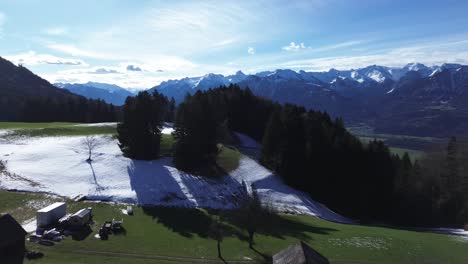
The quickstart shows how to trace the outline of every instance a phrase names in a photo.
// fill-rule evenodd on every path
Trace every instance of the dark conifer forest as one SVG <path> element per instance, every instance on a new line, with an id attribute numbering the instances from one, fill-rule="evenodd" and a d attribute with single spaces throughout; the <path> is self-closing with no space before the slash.
<path id="1" fill-rule="evenodd" d="M 177 109 L 174 136 L 176 140 L 172 158 L 177 168 L 187 171 L 198 171 L 202 168 L 216 165 L 217 143 L 225 143 L 226 134 L 234 131 L 246 134 L 261 143 L 260 162 L 283 178 L 287 184 L 306 193 L 339 213 L 366 223 L 380 221 L 405 225 L 434 225 L 444 223 L 452 225 L 462 222 L 462 215 L 466 213 L 463 193 L 460 174 L 461 155 L 457 154 L 455 138 L 451 140 L 445 156 L 435 157 L 444 171 L 443 176 L 424 177 L 422 171 L 437 163 L 424 161 L 412 162 L 407 154 L 402 156 L 394 155 L 382 141 L 374 140 L 365 144 L 347 131 L 341 119 L 333 119 L 325 112 L 309 110 L 290 104 L 282 105 L 256 96 L 248 89 L 241 89 L 237 84 L 187 95 Z M 152 95 L 144 92 L 135 97 L 127 99 L 124 109 L 124 118 L 118 129 L 121 146 L 124 153 L 130 157 L 145 159 L 158 158 L 160 137 L 160 128 L 164 120 L 171 120 L 167 115 L 173 116 L 174 103 L 156 92 Z"/>
<path id="2" fill-rule="evenodd" d="M 0 57 L 0 121 L 46 122 L 84 122 L 88 123 L 103 122 L 112 122 L 117 120 L 118 116 L 118 109 L 111 104 L 108 104 L 101 100 L 93 100 L 77 95 L 71 93 L 66 90 L 55 87 L 45 80 L 36 75 L 23 66 L 17 66 L 6 60 Z"/>

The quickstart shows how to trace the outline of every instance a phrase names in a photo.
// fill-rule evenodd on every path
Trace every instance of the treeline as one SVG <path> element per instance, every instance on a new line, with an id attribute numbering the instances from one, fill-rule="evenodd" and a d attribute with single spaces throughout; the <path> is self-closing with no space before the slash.
<path id="1" fill-rule="evenodd" d="M 158 158 L 160 153 L 161 133 L 163 122 L 172 122 L 175 115 L 175 102 L 173 98 L 171 100 L 155 91 L 151 94 L 145 91 L 140 93 L 134 97 L 128 97 L 123 107 L 123 114 L 122 121 L 117 127 L 119 146 L 125 156 L 141 160 L 150 160 Z"/>
<path id="2" fill-rule="evenodd" d="M 366 145 L 362 144 L 359 139 L 349 133 L 344 127 L 341 119 L 332 120 L 327 113 L 312 111 L 307 111 L 303 108 L 292 105 L 279 106 L 274 110 L 266 127 L 262 144 L 261 161 L 264 165 L 277 172 L 291 186 L 308 193 L 315 199 L 322 202 L 342 214 L 364 220 L 386 219 L 390 214 L 394 184 L 395 169 L 393 164 L 401 162 L 398 157 L 392 157 L 387 147 L 380 141 L 373 141 Z"/>
<path id="3" fill-rule="evenodd" d="M 61 99 L 44 98 L 30 99 L 24 102 L 19 114 L 17 121 L 30 122 L 74 122 L 85 123 L 108 122 L 116 122 L 118 115 L 116 107 L 101 100 L 93 100 L 82 97 L 70 97 L 68 98 L 59 98 Z"/>
<path id="4" fill-rule="evenodd" d="M 465 225 L 468 221 L 468 140 L 458 140 L 453 136 L 449 141 L 447 145 L 435 149 L 426 154 L 422 160 L 414 162 L 410 161 L 406 154 L 404 158 L 404 162 L 397 179 L 396 190 L 396 211 L 401 214 L 395 214 L 395 221 L 399 223 L 434 225 L 444 226 Z"/>

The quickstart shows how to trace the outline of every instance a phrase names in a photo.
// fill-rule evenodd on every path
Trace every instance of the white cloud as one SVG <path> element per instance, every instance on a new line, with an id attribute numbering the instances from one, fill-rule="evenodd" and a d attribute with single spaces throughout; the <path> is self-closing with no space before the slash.
<path id="1" fill-rule="evenodd" d="M 341 69 L 341 70 L 365 67 L 374 64 L 392 67 L 400 67 L 410 63 L 417 62 L 429 65 L 439 65 L 445 63 L 453 63 L 468 64 L 468 47 L 454 47 L 463 42 L 453 42 L 451 47 L 450 43 L 445 43 L 446 47 L 444 48 L 436 43 L 429 45 L 404 47 L 367 55 L 343 56 L 316 58 L 290 61 L 276 65 L 277 67 L 297 69 L 302 69 L 320 71 L 325 71 L 331 68 Z"/>
<path id="2" fill-rule="evenodd" d="M 64 27 L 59 26 L 55 27 L 46 28 L 43 33 L 54 36 L 64 35 L 68 33 L 68 29 Z"/>
<path id="3" fill-rule="evenodd" d="M 298 51 L 302 49 L 306 49 L 307 48 L 304 43 L 297 44 L 294 42 L 289 42 L 291 43 L 287 46 L 282 47 L 282 50 L 289 51 Z"/>
<path id="4" fill-rule="evenodd" d="M 134 65 L 127 65 L 126 69 L 128 70 L 126 71 L 141 71 L 143 70 L 139 67 Z"/>
<path id="5" fill-rule="evenodd" d="M 212 45 L 215 47 L 220 47 L 230 45 L 238 41 L 237 40 L 236 38 L 229 38 L 215 43 Z"/>
<path id="6" fill-rule="evenodd" d="M 95 70 L 89 71 L 86 73 L 95 74 L 119 74 L 120 72 L 116 71 L 118 70 L 103 68 L 96 68 Z"/>
<path id="7" fill-rule="evenodd" d="M 80 56 L 93 58 L 104 59 L 111 57 L 113 57 L 110 55 L 106 55 L 108 54 L 84 50 L 76 47 L 77 46 L 66 44 L 54 43 L 50 43 L 46 45 L 49 49 L 74 56 Z"/>
<path id="8" fill-rule="evenodd" d="M 79 59 L 63 58 L 52 55 L 46 54 L 39 54 L 34 51 L 27 52 L 15 55 L 5 56 L 5 58 L 11 61 L 16 64 L 20 64 L 32 66 L 45 64 L 68 65 L 73 65 L 88 66 L 85 62 Z"/>
<path id="9" fill-rule="evenodd" d="M 247 54 L 254 55 L 256 51 L 253 47 L 248 47 L 247 52 L 249 53 Z"/>
<path id="10" fill-rule="evenodd" d="M 353 40 L 355 41 L 350 41 L 334 44 L 326 46 L 320 47 L 313 49 L 313 51 L 317 52 L 321 52 L 345 48 L 357 45 L 364 43 L 364 41 L 358 40 Z"/>

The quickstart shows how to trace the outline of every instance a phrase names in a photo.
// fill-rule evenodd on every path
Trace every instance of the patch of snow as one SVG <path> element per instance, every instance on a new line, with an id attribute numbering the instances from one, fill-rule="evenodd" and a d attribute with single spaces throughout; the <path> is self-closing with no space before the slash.
<path id="1" fill-rule="evenodd" d="M 0 177 L 1 188 L 52 193 L 71 198 L 83 194 L 90 200 L 111 201 L 152 205 L 227 209 L 236 207 L 238 199 L 246 192 L 242 182 L 250 183 L 257 190 L 263 203 L 271 204 L 280 212 L 314 215 L 331 221 L 351 223 L 352 221 L 333 212 L 323 205 L 313 200 L 306 194 L 298 191 L 284 184 L 281 179 L 249 157 L 242 157 L 238 168 L 220 179 L 211 179 L 182 172 L 175 168 L 170 158 L 148 161 L 133 160 L 123 156 L 114 138 L 107 136 L 96 136 L 100 144 L 93 154 L 91 163 L 86 162 L 87 150 L 81 144 L 83 137 L 56 137 L 20 138 L 0 143 L 0 156 L 7 161 L 7 169 L 20 177 L 14 178 Z M 258 143 L 241 135 L 242 145 L 258 148 Z"/>
<path id="2" fill-rule="evenodd" d="M 431 77 L 440 72 L 441 72 L 441 69 L 439 68 L 436 69 L 428 76 Z"/>
<path id="3" fill-rule="evenodd" d="M 0 129 L 0 137 L 4 136 L 11 132 L 11 130 L 7 129 Z"/>
<path id="4" fill-rule="evenodd" d="M 74 126 L 85 127 L 94 127 L 111 126 L 115 126 L 118 124 L 115 122 L 106 122 L 104 123 L 97 123 L 81 124 L 77 124 Z"/>
<path id="5" fill-rule="evenodd" d="M 344 239 L 336 238 L 332 238 L 328 239 L 328 242 L 332 244 L 334 246 L 340 246 L 340 247 L 344 246 L 348 246 L 360 248 L 367 248 L 373 250 L 388 250 L 392 244 L 387 241 L 388 240 L 383 238 L 367 237 L 352 237 L 350 238 L 342 238 Z M 391 240 L 391 238 L 388 239 Z"/>
<path id="6" fill-rule="evenodd" d="M 161 131 L 162 134 L 172 134 L 174 132 L 174 128 L 170 127 L 164 127 Z"/>
<path id="7" fill-rule="evenodd" d="M 23 229 L 28 233 L 30 233 L 35 232 L 37 227 L 36 219 L 35 217 L 28 220 L 27 220 L 23 223 L 22 224 Z"/>
<path id="8" fill-rule="evenodd" d="M 386 78 L 382 75 L 382 73 L 376 70 L 372 70 L 374 71 L 369 72 L 367 75 L 369 78 L 374 80 L 375 81 L 379 83 L 383 83 L 384 82 Z"/>
<path id="9" fill-rule="evenodd" d="M 393 88 L 387 92 L 385 93 L 388 94 L 389 94 L 393 92 L 395 88 Z"/>
<path id="10" fill-rule="evenodd" d="M 466 236 L 468 239 L 468 231 L 463 230 L 465 229 L 446 228 L 433 228 L 429 230 L 436 233 L 447 234 L 453 235 Z"/>

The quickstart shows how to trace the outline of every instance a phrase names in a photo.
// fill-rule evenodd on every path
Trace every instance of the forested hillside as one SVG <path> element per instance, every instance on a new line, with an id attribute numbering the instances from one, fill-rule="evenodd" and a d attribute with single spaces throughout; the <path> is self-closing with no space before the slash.
<path id="1" fill-rule="evenodd" d="M 45 80 L 34 74 L 26 68 L 22 66 L 16 66 L 10 62 L 0 57 L 0 120 L 5 121 L 21 121 L 40 122 L 59 121 L 82 122 L 92 122 L 115 121 L 117 117 L 115 107 L 98 100 L 89 100 L 83 97 L 55 87 Z"/>

